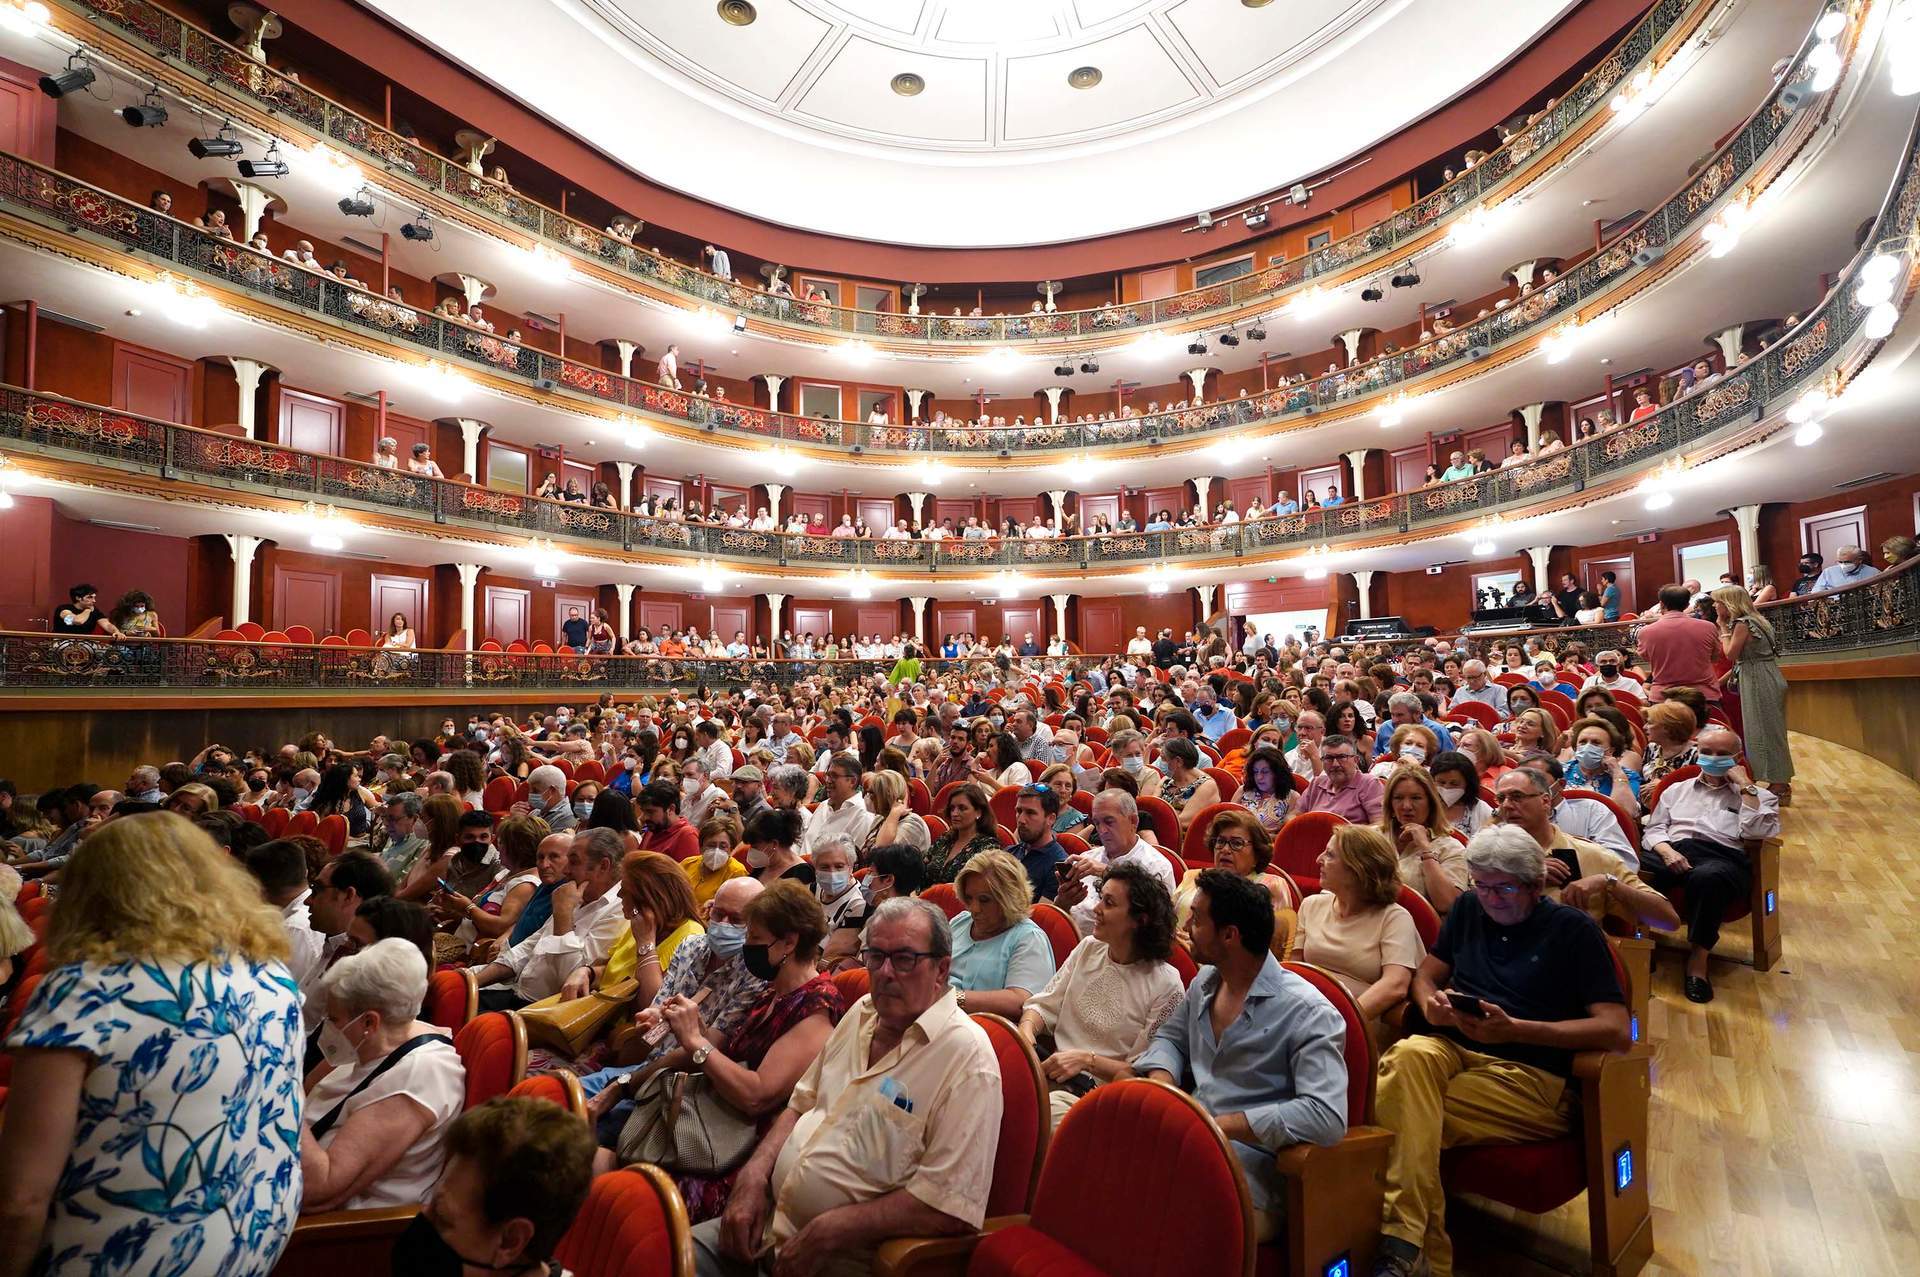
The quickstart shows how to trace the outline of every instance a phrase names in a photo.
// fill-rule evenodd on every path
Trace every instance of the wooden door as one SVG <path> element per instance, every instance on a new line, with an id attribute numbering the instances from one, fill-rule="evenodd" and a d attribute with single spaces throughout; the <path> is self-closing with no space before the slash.
<path id="1" fill-rule="evenodd" d="M 856 499 L 856 518 L 865 521 L 876 537 L 892 526 L 896 519 L 894 500 L 885 498 L 860 497 Z"/>
<path id="2" fill-rule="evenodd" d="M 1431 461 L 1430 445 L 1424 444 L 1397 450 L 1389 453 L 1389 467 L 1392 491 L 1399 493 L 1414 492 L 1424 485 L 1426 467 Z"/>
<path id="3" fill-rule="evenodd" d="M 1098 517 L 1104 516 L 1111 525 L 1117 525 L 1121 516 L 1121 502 L 1118 494 L 1103 494 L 1096 496 L 1082 495 L 1076 499 L 1080 525 L 1083 532 L 1090 527 Z"/>
<path id="4" fill-rule="evenodd" d="M 1044 646 L 1047 639 L 1046 627 L 1043 622 L 1043 611 L 1050 611 L 1039 606 L 1011 605 L 1000 608 L 1001 630 L 993 636 L 996 641 L 1004 635 L 1018 650 L 1026 634 L 1031 633 L 1036 643 Z"/>
<path id="5" fill-rule="evenodd" d="M 1164 267 L 1142 272 L 1140 276 L 1140 301 L 1147 301 L 1170 296 L 1179 291 L 1177 267 Z"/>
<path id="6" fill-rule="evenodd" d="M 481 640 L 492 639 L 504 647 L 516 641 L 531 645 L 534 640 L 531 631 L 531 590 L 488 585 L 484 587 Z"/>
<path id="7" fill-rule="evenodd" d="M 806 517 L 810 524 L 817 523 L 828 531 L 838 523 L 833 511 L 832 499 L 826 495 L 794 493 L 790 495 L 788 518 L 793 513 L 798 513 Z"/>
<path id="8" fill-rule="evenodd" d="M 284 632 L 292 625 L 306 625 L 318 637 L 339 632 L 339 609 L 340 575 L 336 571 L 292 568 L 276 563 L 273 576 L 272 628 Z"/>
<path id="9" fill-rule="evenodd" d="M 556 648 L 567 641 L 562 626 L 571 608 L 578 608 L 582 619 L 591 627 L 597 602 L 594 595 L 561 590 L 555 592 L 552 630 L 550 641 Z"/>
<path id="10" fill-rule="evenodd" d="M 424 647 L 431 641 L 427 628 L 432 621 L 429 606 L 429 580 L 425 578 L 375 573 L 371 578 L 371 603 L 369 628 L 376 636 L 387 633 L 390 618 L 396 612 L 401 613 L 415 632 L 416 642 Z"/>
<path id="11" fill-rule="evenodd" d="M 683 628 L 681 602 L 643 598 L 639 605 L 639 626 L 648 630 L 656 641 L 668 630 L 677 632 Z"/>
<path id="12" fill-rule="evenodd" d="M 1236 511 L 1244 514 L 1256 500 L 1264 507 L 1269 499 L 1267 491 L 1267 477 L 1264 473 L 1229 480 L 1225 486 L 1224 498 L 1233 502 Z"/>
<path id="13" fill-rule="evenodd" d="M 815 605 L 807 606 L 795 605 L 792 610 L 792 632 L 797 637 L 809 634 L 817 641 L 833 631 L 832 609 L 827 606 Z"/>
<path id="14" fill-rule="evenodd" d="M 1104 654 L 1123 652 L 1128 638 L 1123 621 L 1122 606 L 1119 602 L 1083 599 L 1079 602 L 1080 647 L 1083 652 Z"/>
<path id="15" fill-rule="evenodd" d="M 1166 510 L 1176 519 L 1193 505 L 1193 495 L 1184 482 L 1176 486 L 1144 489 L 1145 507 L 1149 522 L 1157 511 Z"/>
<path id="16" fill-rule="evenodd" d="M 578 486 L 580 491 L 591 497 L 594 485 L 598 482 L 598 472 L 594 466 L 573 461 L 564 461 L 560 481 L 563 491 L 568 481 L 574 481 Z"/>
<path id="17" fill-rule="evenodd" d="M 1462 442 L 1464 452 L 1479 448 L 1493 465 L 1497 466 L 1507 454 L 1514 436 L 1514 428 L 1511 422 L 1504 423 L 1466 434 Z"/>
<path id="18" fill-rule="evenodd" d="M 1004 498 L 999 501 L 998 517 L 1002 525 L 1008 519 L 1014 519 L 1023 527 L 1032 523 L 1037 519 L 1044 519 L 1050 516 L 1052 503 L 1044 498 L 1029 497 L 1025 498 Z"/>
<path id="19" fill-rule="evenodd" d="M 949 634 L 956 636 L 969 633 L 977 634 L 979 630 L 976 608 L 970 605 L 954 605 L 935 603 L 934 608 L 933 623 L 928 636 L 929 642 L 937 646 Z"/>
<path id="20" fill-rule="evenodd" d="M 433 431 L 429 422 L 390 413 L 386 417 L 385 435 L 396 440 L 397 454 L 403 466 L 410 457 L 412 446 L 423 442 L 431 447 L 433 443 Z"/>
<path id="21" fill-rule="evenodd" d="M 900 632 L 899 611 L 897 605 L 869 605 L 857 607 L 855 615 L 856 633 L 862 637 L 878 634 L 884 641 L 890 639 Z"/>
<path id="22" fill-rule="evenodd" d="M 736 633 L 744 633 L 749 644 L 754 638 L 753 609 L 751 603 L 713 603 L 710 612 L 712 629 L 719 633 L 724 642 L 731 642 Z"/>
<path id="23" fill-rule="evenodd" d="M 644 495 L 659 500 L 669 498 L 674 499 L 682 509 L 685 505 L 683 485 L 680 481 L 647 475 L 643 477 L 641 488 Z"/>
<path id="24" fill-rule="evenodd" d="M 47 166 L 55 165 L 55 135 L 57 106 L 37 90 L 38 73 L 34 69 L 0 58 L 0 150 L 18 155 Z"/>
<path id="25" fill-rule="evenodd" d="M 743 511 L 750 515 L 756 513 L 755 508 L 750 505 L 752 495 L 748 489 L 735 486 L 712 484 L 709 489 L 711 508 L 723 510 L 728 512 Z"/>
<path id="26" fill-rule="evenodd" d="M 958 498 L 936 498 L 933 503 L 932 522 L 939 525 L 951 519 L 954 530 L 963 529 L 968 518 L 978 514 L 978 503 Z"/>
<path id="27" fill-rule="evenodd" d="M 314 454 L 337 456 L 343 452 L 344 426 L 344 403 L 282 387 L 280 398 L 281 408 L 277 441 L 283 446 Z"/>
<path id="28" fill-rule="evenodd" d="M 1836 563 L 1839 550 L 1846 547 L 1868 547 L 1865 505 L 1800 519 L 1802 552 L 1817 552 L 1824 556 L 1825 565 Z"/>
<path id="29" fill-rule="evenodd" d="M 1310 491 L 1323 502 L 1328 495 L 1330 487 L 1337 486 L 1344 497 L 1351 494 L 1344 473 L 1345 467 L 1337 463 L 1329 465 L 1301 470 L 1297 476 L 1298 484 L 1296 500 L 1303 500 L 1306 493 Z"/>
<path id="30" fill-rule="evenodd" d="M 1635 563 L 1631 555 L 1602 558 L 1580 558 L 1577 564 L 1577 576 L 1583 587 L 1593 592 L 1596 597 L 1601 597 L 1604 583 L 1600 579 L 1600 574 L 1606 570 L 1615 573 L 1620 595 L 1623 614 L 1637 610 L 1636 600 L 1640 597 L 1636 587 Z"/>
<path id="31" fill-rule="evenodd" d="M 112 406 L 128 412 L 169 422 L 187 424 L 190 416 L 191 364 L 162 353 L 115 343 L 113 361 Z"/>

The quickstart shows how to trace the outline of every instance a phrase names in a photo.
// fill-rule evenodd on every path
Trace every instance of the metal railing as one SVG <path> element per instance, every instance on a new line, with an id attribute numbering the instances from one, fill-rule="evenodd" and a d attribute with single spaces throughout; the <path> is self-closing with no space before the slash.
<path id="1" fill-rule="evenodd" d="M 133 40 L 212 87 L 225 90 L 327 142 L 484 217 L 698 304 L 814 332 L 888 340 L 997 345 L 1022 341 L 1096 339 L 1284 299 L 1286 294 L 1370 261 L 1386 261 L 1457 214 L 1476 207 L 1601 110 L 1683 20 L 1713 0 L 1658 0 L 1617 45 L 1534 122 L 1450 182 L 1381 222 L 1295 258 L 1229 281 L 1151 300 L 1070 311 L 968 317 L 865 310 L 772 294 L 727 281 L 561 213 L 375 123 L 147 0 L 59 0 L 60 5 Z"/>

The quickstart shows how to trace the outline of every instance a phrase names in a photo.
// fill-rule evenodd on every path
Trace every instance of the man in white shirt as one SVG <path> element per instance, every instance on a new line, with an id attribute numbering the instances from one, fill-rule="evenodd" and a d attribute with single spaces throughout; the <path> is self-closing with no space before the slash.
<path id="1" fill-rule="evenodd" d="M 1582 692 L 1597 687 L 1613 692 L 1626 692 L 1643 701 L 1647 699 L 1644 686 L 1639 680 L 1622 672 L 1624 668 L 1621 654 L 1613 649 L 1596 653 L 1597 672 L 1586 679 L 1580 688 Z"/>
<path id="2" fill-rule="evenodd" d="M 836 836 L 847 837 L 855 848 L 861 847 L 875 818 L 868 810 L 861 792 L 860 779 L 861 768 L 857 757 L 837 753 L 831 759 L 825 773 L 825 796 L 807 816 L 803 838 L 805 849 L 810 854 L 826 839 Z"/>
<path id="3" fill-rule="evenodd" d="M 259 882 L 265 900 L 280 909 L 291 950 L 286 963 L 289 972 L 303 988 L 317 983 L 325 968 L 324 956 L 328 937 L 312 928 L 308 904 L 313 894 L 308 885 L 306 859 L 300 846 L 291 840 L 278 839 L 255 846 L 245 854 L 245 866 Z"/>
<path id="4" fill-rule="evenodd" d="M 1316 710 L 1302 710 L 1294 722 L 1294 730 L 1299 742 L 1295 748 L 1286 753 L 1286 761 L 1289 768 L 1295 775 L 1311 779 L 1322 774 L 1323 768 L 1319 755 L 1319 748 L 1326 731 L 1324 717 Z"/>
<path id="5" fill-rule="evenodd" d="M 1152 654 L 1152 642 L 1148 639 L 1146 627 L 1136 627 L 1135 637 L 1129 641 L 1125 654 L 1131 657 L 1150 658 Z"/>
<path id="6" fill-rule="evenodd" d="M 721 726 L 713 720 L 702 720 L 694 725 L 694 738 L 698 757 L 705 766 L 707 775 L 714 781 L 727 779 L 732 775 L 733 761 L 732 747 L 721 737 Z"/>
<path id="7" fill-rule="evenodd" d="M 1099 791 L 1093 802 L 1092 822 L 1098 842 L 1087 852 L 1070 858 L 1055 902 L 1067 910 L 1081 936 L 1091 935 L 1098 898 L 1098 882 L 1109 866 L 1122 863 L 1138 863 L 1165 886 L 1171 898 L 1175 885 L 1171 862 L 1153 846 L 1140 837 L 1138 809 L 1133 796 L 1118 788 Z"/>
<path id="8" fill-rule="evenodd" d="M 394 879 L 379 859 L 364 851 L 352 850 L 325 862 L 313 881 L 312 887 L 298 903 L 306 910 L 310 926 L 320 939 L 319 953 L 301 982 L 301 991 L 309 1023 L 324 1010 L 324 1002 L 316 1003 L 321 977 L 332 962 L 345 953 L 348 940 L 347 929 L 362 902 L 393 893 Z"/>
<path id="9" fill-rule="evenodd" d="M 787 760 L 788 751 L 796 744 L 802 743 L 802 737 L 793 730 L 793 718 L 790 712 L 782 711 L 775 714 L 765 743 L 772 754 L 776 764 L 784 764 Z"/>
<path id="10" fill-rule="evenodd" d="M 481 1011 L 514 1010 L 557 993 L 580 997 L 592 986 L 593 968 L 603 963 L 626 924 L 620 903 L 619 866 L 626 848 L 620 833 L 610 829 L 593 829 L 576 834 L 553 834 L 541 844 L 543 848 L 557 838 L 568 841 L 568 878 L 552 895 L 551 915 L 543 925 L 519 944 L 503 950 L 498 958 L 475 974 Z"/>
<path id="11" fill-rule="evenodd" d="M 699 757 L 688 758 L 682 769 L 681 792 L 681 809 L 686 822 L 697 831 L 703 823 L 717 801 L 728 796 L 726 791 L 713 783 L 703 761 Z"/>
<path id="12" fill-rule="evenodd" d="M 1528 760 L 1523 766 L 1537 770 L 1549 782 L 1553 825 L 1572 837 L 1596 843 L 1619 856 L 1631 868 L 1638 870 L 1640 865 L 1639 851 L 1630 844 L 1616 810 L 1609 801 L 1601 799 L 1564 797 L 1564 772 L 1557 760 L 1541 757 Z"/>

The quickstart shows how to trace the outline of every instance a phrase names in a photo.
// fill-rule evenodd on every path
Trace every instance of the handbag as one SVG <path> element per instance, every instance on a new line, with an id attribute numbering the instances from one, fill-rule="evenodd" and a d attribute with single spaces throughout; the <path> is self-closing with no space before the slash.
<path id="1" fill-rule="evenodd" d="M 644 1080 L 634 1095 L 635 1108 L 621 1132 L 617 1150 L 623 1166 L 646 1161 L 670 1172 L 712 1177 L 728 1173 L 747 1159 L 758 1140 L 758 1124 L 719 1097 L 704 1074 L 662 1070 Z"/>
<path id="2" fill-rule="evenodd" d="M 578 1057 L 595 1041 L 611 1022 L 617 1019 L 638 994 L 638 979 L 628 978 L 570 1001 L 562 1001 L 557 994 L 530 1004 L 519 1012 L 530 1043 L 570 1057 Z"/>

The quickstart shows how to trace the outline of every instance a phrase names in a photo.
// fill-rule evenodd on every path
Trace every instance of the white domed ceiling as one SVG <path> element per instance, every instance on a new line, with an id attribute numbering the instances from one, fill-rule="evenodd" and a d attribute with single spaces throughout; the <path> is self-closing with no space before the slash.
<path id="1" fill-rule="evenodd" d="M 1327 170 L 1477 84 L 1551 26 L 1576 0 L 362 0 L 646 177 L 731 209 L 799 228 L 881 241 L 942 246 L 1025 244 L 1083 238 L 1192 216 Z"/>

